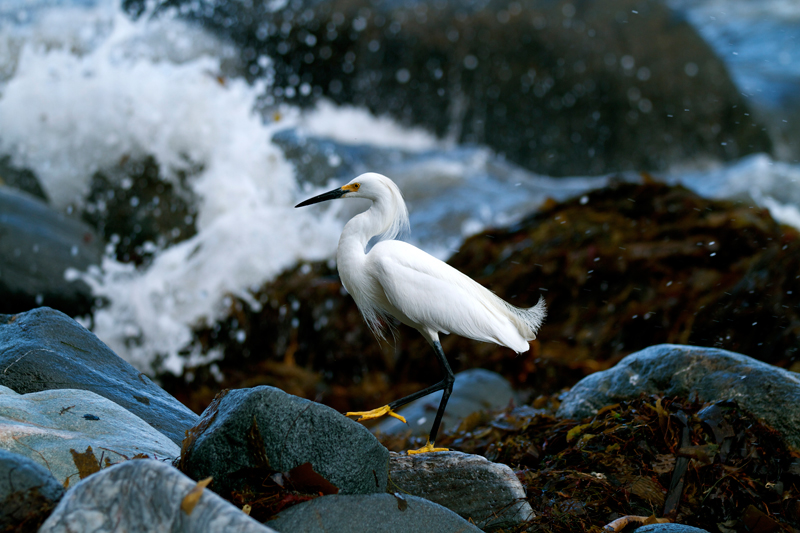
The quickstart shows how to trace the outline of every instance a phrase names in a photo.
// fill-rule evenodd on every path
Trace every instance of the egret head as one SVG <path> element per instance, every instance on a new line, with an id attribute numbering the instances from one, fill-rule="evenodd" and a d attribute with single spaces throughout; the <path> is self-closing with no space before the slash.
<path id="1" fill-rule="evenodd" d="M 377 222 L 374 235 L 379 235 L 379 240 L 386 240 L 395 238 L 409 229 L 408 212 L 400 190 L 392 180 L 380 174 L 374 173 L 366 173 L 357 177 L 347 184 L 343 186 L 304 201 L 294 207 L 301 207 L 339 198 L 363 198 L 371 200 L 374 204 L 366 213 L 371 213 Z"/>
<path id="2" fill-rule="evenodd" d="M 294 207 L 301 207 L 339 198 L 365 198 L 374 201 L 396 197 L 402 199 L 400 192 L 396 185 L 388 178 L 380 174 L 374 173 L 365 173 L 351 180 L 348 184 L 304 201 Z"/>

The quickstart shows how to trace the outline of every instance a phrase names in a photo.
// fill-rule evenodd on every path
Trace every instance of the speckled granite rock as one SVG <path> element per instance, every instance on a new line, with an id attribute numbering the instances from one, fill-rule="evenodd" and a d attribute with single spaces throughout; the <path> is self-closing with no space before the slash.
<path id="1" fill-rule="evenodd" d="M 526 493 L 521 483 L 512 470 L 506 465 L 491 462 L 480 456 L 451 451 L 423 454 L 407 455 L 391 454 L 389 475 L 393 486 L 406 493 L 421 497 L 442 505 L 474 523 L 484 530 L 515 527 L 533 518 L 533 511 L 526 499 Z"/>
<path id="2" fill-rule="evenodd" d="M 53 513 L 40 529 L 40 533 L 109 533 L 119 531 L 141 532 L 164 531 L 175 533 L 274 533 L 274 530 L 257 522 L 209 490 L 203 490 L 195 506 L 188 512 L 181 507 L 184 500 L 196 486 L 195 482 L 171 466 L 152 460 L 133 460 L 100 471 L 83 480 L 66 494 Z"/>

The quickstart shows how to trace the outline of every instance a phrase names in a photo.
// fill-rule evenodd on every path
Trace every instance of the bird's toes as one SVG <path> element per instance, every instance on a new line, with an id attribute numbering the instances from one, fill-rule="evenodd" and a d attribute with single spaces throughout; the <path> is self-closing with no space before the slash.
<path id="1" fill-rule="evenodd" d="M 389 405 L 385 405 L 385 406 L 368 411 L 356 412 L 347 412 L 345 416 L 356 416 L 360 417 L 356 421 L 366 420 L 380 417 L 388 414 L 406 423 L 405 418 L 393 412 Z"/>
<path id="2" fill-rule="evenodd" d="M 451 451 L 447 448 L 439 447 L 440 448 L 435 447 L 434 443 L 428 441 L 426 445 L 416 450 L 408 450 L 406 454 L 410 455 L 425 453 L 436 452 Z"/>

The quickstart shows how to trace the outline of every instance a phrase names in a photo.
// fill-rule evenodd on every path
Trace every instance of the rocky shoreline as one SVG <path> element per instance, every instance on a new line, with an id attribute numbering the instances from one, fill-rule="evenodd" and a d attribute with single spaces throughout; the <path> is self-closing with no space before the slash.
<path id="1" fill-rule="evenodd" d="M 414 457 L 397 452 L 421 445 L 437 398 L 423 398 L 407 407 L 408 426 L 387 420 L 369 429 L 341 415 L 344 411 L 374 407 L 428 384 L 421 376 L 437 375 L 419 337 L 400 328 L 394 348 L 374 341 L 328 263 L 302 264 L 285 272 L 253 295 L 259 309 L 232 297 L 228 320 L 195 332 L 202 349 L 226 354 L 222 360 L 186 369 L 184 376 L 159 376 L 160 386 L 129 365 L 72 318 L 47 306 L 0 316 L 0 429 L 4 435 L 0 468 L 9 473 L 0 493 L 8 512 L 1 526 L 13 531 L 111 531 L 119 525 L 187 531 L 567 531 L 642 526 L 642 530 L 731 531 L 759 527 L 788 531 L 798 527 L 800 386 L 795 359 L 800 333 L 800 240 L 797 233 L 745 201 L 713 201 L 645 177 L 638 183 L 619 182 L 562 203 L 552 202 L 512 227 L 486 231 L 467 240 L 449 262 L 520 306 L 544 294 L 551 314 L 529 353 L 516 357 L 497 347 L 448 336 L 443 343 L 459 373 L 439 443 L 454 451 Z"/>
<path id="2" fill-rule="evenodd" d="M 408 426 L 386 420 L 368 430 L 340 413 L 375 406 L 427 384 L 420 376 L 435 375 L 420 339 L 400 328 L 395 348 L 375 343 L 328 263 L 298 265 L 255 293 L 260 310 L 232 298 L 229 320 L 195 333 L 205 350 L 222 350 L 225 358 L 153 383 L 67 315 L 47 307 L 0 316 L 0 425 L 2 442 L 0 499 L 9 510 L 1 526 L 13 531 L 111 531 L 124 522 L 130 529 L 162 527 L 180 531 L 598 531 L 608 523 L 621 530 L 628 521 L 653 531 L 737 531 L 758 526 L 788 531 L 798 527 L 800 384 L 794 361 L 800 327 L 799 234 L 744 201 L 712 201 L 644 177 L 641 184 L 619 182 L 563 203 L 552 203 L 511 228 L 491 230 L 467 240 L 449 262 L 519 305 L 544 294 L 551 312 L 531 352 L 515 357 L 498 348 L 450 336 L 443 341 L 459 372 L 440 441 L 454 451 L 413 457 L 397 452 L 421 445 L 437 398 L 423 398 L 407 407 Z"/>
<path id="3" fill-rule="evenodd" d="M 26 313 L 0 316 L 0 424 L 2 434 L 0 507 L 11 510 L 0 525 L 8 531 L 108 531 L 137 529 L 187 531 L 543 531 L 594 530 L 624 515 L 663 516 L 687 527 L 652 523 L 648 531 L 735 531 L 756 525 L 787 531 L 798 524 L 797 492 L 800 476 L 798 417 L 800 378 L 795 374 L 741 355 L 710 348 L 660 344 L 630 355 L 608 370 L 588 376 L 563 395 L 493 410 L 453 405 L 461 417 L 439 443 L 458 451 L 412 456 L 387 451 L 420 443 L 427 430 L 423 425 L 406 429 L 371 432 L 333 409 L 268 386 L 222 391 L 199 418 L 116 356 L 84 328 L 56 310 L 41 308 Z M 476 401 L 495 397 L 496 377 L 485 371 L 472 377 L 469 371 L 456 376 L 456 393 Z M 35 380 L 39 391 L 20 393 L 7 386 Z"/>
<path id="4" fill-rule="evenodd" d="M 0 531 L 351 532 L 488 531 L 562 533 L 578 531 L 737 532 L 800 531 L 800 231 L 777 222 L 747 196 L 715 201 L 647 174 L 777 151 L 765 122 L 691 23 L 664 3 L 623 0 L 592 2 L 525 0 L 368 2 L 363 0 L 210 3 L 169 0 L 145 15 L 169 32 L 171 18 L 204 27 L 231 46 L 202 77 L 216 88 L 257 81 L 264 93 L 236 104 L 261 115 L 235 139 L 198 138 L 188 125 L 141 100 L 155 143 L 132 143 L 107 165 L 98 161 L 39 178 L 18 155 L 60 123 L 33 114 L 42 126 L 0 155 Z M 236 238 L 237 252 L 272 254 L 288 261 L 324 255 L 254 248 L 241 223 L 280 231 L 294 194 L 369 170 L 408 177 L 409 204 L 426 217 L 416 236 L 445 235 L 436 246 L 460 245 L 448 262 L 517 306 L 530 306 L 543 296 L 550 312 L 538 338 L 525 354 L 448 335 L 441 341 L 457 377 L 438 443 L 452 451 L 411 457 L 402 451 L 423 445 L 437 397 L 423 398 L 404 409 L 409 425 L 390 420 L 362 426 L 341 413 L 374 408 L 430 385 L 440 371 L 422 337 L 401 325 L 392 343 L 376 343 L 330 261 L 300 262 L 271 279 L 259 264 L 257 282 L 236 284 L 234 294 L 199 294 L 221 310 L 181 324 L 177 349 L 163 353 L 148 348 L 135 369 L 86 328 L 116 321 L 96 289 L 98 265 L 137 273 L 181 245 L 183 264 L 202 249 L 210 218 L 239 210 L 260 194 L 258 217 L 240 219 L 219 241 Z M 351 105 L 424 130 L 430 146 L 355 144 L 281 115 L 319 106 Z M 229 143 L 220 172 L 248 201 L 214 202 L 225 179 L 204 180 L 217 143 Z M 89 159 L 106 153 L 114 137 L 54 147 L 50 155 L 79 150 Z M 126 322 L 114 344 L 118 352 L 141 344 L 149 328 Z M 54 176 L 81 190 L 76 198 L 48 198 Z M 133 20 L 145 11 L 145 1 L 127 0 L 122 4 Z M 197 287 L 180 287 L 158 307 L 162 311 Z M 109 116 L 99 133 L 140 115 Z M 215 264 L 215 275 L 230 277 L 231 261 Z M 103 100 L 126 100 L 112 82 Z M 242 167 L 232 163 L 248 151 L 259 155 Z M 161 83 L 168 102 L 184 97 Z M 560 201 L 531 194 L 543 186 Z M 256 132 L 259 146 L 237 141 Z M 500 226 L 460 239 L 497 220 Z M 167 314 L 145 312 L 157 325 Z M 179 361 L 166 370 L 161 357 Z"/>

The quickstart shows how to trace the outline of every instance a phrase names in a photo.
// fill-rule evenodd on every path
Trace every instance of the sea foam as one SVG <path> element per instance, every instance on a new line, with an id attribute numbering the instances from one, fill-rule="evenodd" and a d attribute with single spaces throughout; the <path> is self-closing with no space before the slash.
<path id="1" fill-rule="evenodd" d="M 317 213 L 291 209 L 299 193 L 294 170 L 271 140 L 274 130 L 287 124 L 266 121 L 253 111 L 264 84 L 249 85 L 241 79 L 220 76 L 220 58 L 209 51 L 226 51 L 216 38 L 178 20 L 149 21 L 145 16 L 133 22 L 119 10 L 104 6 L 64 8 L 72 21 L 84 16 L 84 33 L 77 48 L 75 31 L 67 27 L 60 39 L 46 22 L 59 14 L 58 7 L 16 32 L 21 43 L 14 58 L 4 58 L 15 69 L 0 89 L 0 122 L 3 126 L 0 148 L 16 165 L 33 169 L 54 206 L 81 205 L 94 172 L 114 168 L 124 159 L 153 155 L 168 180 L 179 170 L 201 168 L 187 182 L 198 199 L 195 237 L 158 252 L 150 264 L 140 269 L 107 256 L 101 266 L 87 273 L 68 273 L 87 280 L 97 297 L 108 301 L 87 323 L 118 354 L 145 371 L 157 355 L 165 359 L 165 368 L 180 373 L 184 360 L 177 354 L 191 352 L 192 326 L 212 323 L 225 312 L 225 296 L 234 295 L 247 299 L 250 291 L 300 259 L 325 259 L 333 253 L 342 226 L 333 209 Z M 164 41 L 196 43 L 177 55 L 174 47 L 165 47 Z M 36 31 L 37 24 L 48 31 L 46 38 Z M 163 39 L 154 38 L 153 32 L 170 34 Z"/>

